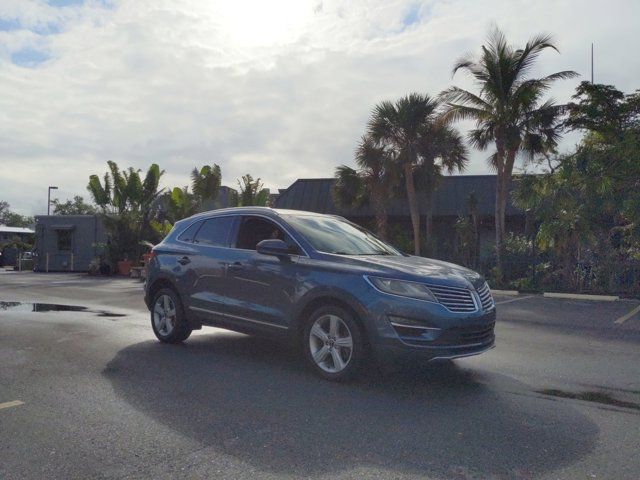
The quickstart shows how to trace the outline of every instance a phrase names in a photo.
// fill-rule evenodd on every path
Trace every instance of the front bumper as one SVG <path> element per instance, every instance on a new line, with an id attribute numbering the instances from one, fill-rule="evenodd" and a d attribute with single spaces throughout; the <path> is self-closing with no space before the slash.
<path id="1" fill-rule="evenodd" d="M 496 311 L 495 306 L 489 309 L 463 314 L 451 312 L 439 304 L 403 299 L 383 298 L 369 311 L 376 312 L 373 316 L 374 331 L 370 333 L 373 351 L 380 360 L 400 358 L 404 359 L 411 358 L 424 360 L 449 359 L 478 355 L 495 347 L 495 329 Z"/>
<path id="2" fill-rule="evenodd" d="M 406 345 L 378 344 L 375 350 L 377 358 L 384 361 L 405 360 L 415 359 L 427 361 L 462 358 L 481 354 L 495 347 L 495 336 L 490 341 L 482 344 L 468 345 L 433 346 L 413 347 L 407 347 Z"/>

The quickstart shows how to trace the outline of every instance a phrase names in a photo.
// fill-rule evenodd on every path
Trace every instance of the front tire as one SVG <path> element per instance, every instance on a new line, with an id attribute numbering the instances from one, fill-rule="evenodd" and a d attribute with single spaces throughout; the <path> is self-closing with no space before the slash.
<path id="1" fill-rule="evenodd" d="M 184 314 L 181 303 L 176 293 L 172 289 L 164 288 L 156 292 L 153 299 L 151 313 L 151 322 L 154 333 L 161 342 L 174 344 L 184 342 L 190 335 L 192 330 L 189 326 Z"/>
<path id="2" fill-rule="evenodd" d="M 302 345 L 306 361 L 310 368 L 317 374 L 326 379 L 334 381 L 344 381 L 354 378 L 361 370 L 364 361 L 365 353 L 364 335 L 360 326 L 351 313 L 340 307 L 332 305 L 328 305 L 315 310 L 306 323 L 303 333 Z"/>

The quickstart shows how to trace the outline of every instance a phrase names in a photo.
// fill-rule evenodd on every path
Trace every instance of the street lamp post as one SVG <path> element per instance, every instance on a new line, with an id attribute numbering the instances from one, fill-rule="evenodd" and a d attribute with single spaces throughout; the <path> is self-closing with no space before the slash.
<path id="1" fill-rule="evenodd" d="M 50 205 L 51 201 L 50 198 L 51 194 L 51 190 L 55 190 L 59 188 L 56 186 L 49 186 L 48 189 L 48 195 L 47 210 L 47 214 L 49 217 L 50 213 Z"/>

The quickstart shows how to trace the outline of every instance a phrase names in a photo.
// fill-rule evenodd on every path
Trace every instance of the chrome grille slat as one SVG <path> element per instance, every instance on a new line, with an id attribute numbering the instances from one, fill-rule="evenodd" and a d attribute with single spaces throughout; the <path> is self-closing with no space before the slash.
<path id="1" fill-rule="evenodd" d="M 440 304 L 449 310 L 455 313 L 469 313 L 477 311 L 478 307 L 471 291 L 463 288 L 429 284 L 427 285 Z M 486 282 L 477 289 L 478 298 L 483 311 L 489 310 L 494 307 L 494 302 L 488 285 Z"/>
<path id="2" fill-rule="evenodd" d="M 476 311 L 477 308 L 470 290 L 457 287 L 450 287 L 438 285 L 427 285 L 440 304 L 449 310 L 456 313 L 467 313 Z"/>
<path id="3" fill-rule="evenodd" d="M 491 293 L 490 288 L 486 282 L 478 289 L 478 293 L 483 310 L 487 310 L 494 307 L 494 302 Z"/>
<path id="4" fill-rule="evenodd" d="M 458 293 L 463 294 L 468 292 L 470 290 L 457 287 L 446 287 L 433 285 L 429 285 L 430 290 L 431 289 L 440 290 L 444 292 L 453 293 Z"/>

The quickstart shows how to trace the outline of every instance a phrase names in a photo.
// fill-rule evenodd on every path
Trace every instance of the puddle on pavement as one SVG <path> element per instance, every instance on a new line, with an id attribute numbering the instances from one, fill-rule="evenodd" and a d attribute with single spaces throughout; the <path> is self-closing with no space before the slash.
<path id="1" fill-rule="evenodd" d="M 633 402 L 625 401 L 617 399 L 607 393 L 594 391 L 576 392 L 571 392 L 555 389 L 545 389 L 543 390 L 537 390 L 535 393 L 562 398 L 575 399 L 590 402 L 619 407 L 640 410 L 640 404 Z"/>
<path id="2" fill-rule="evenodd" d="M 0 311 L 25 312 L 37 312 L 41 313 L 48 312 L 77 312 L 92 313 L 98 316 L 111 318 L 122 317 L 127 315 L 104 310 L 94 310 L 83 306 L 42 303 L 14 302 L 0 301 Z"/>

